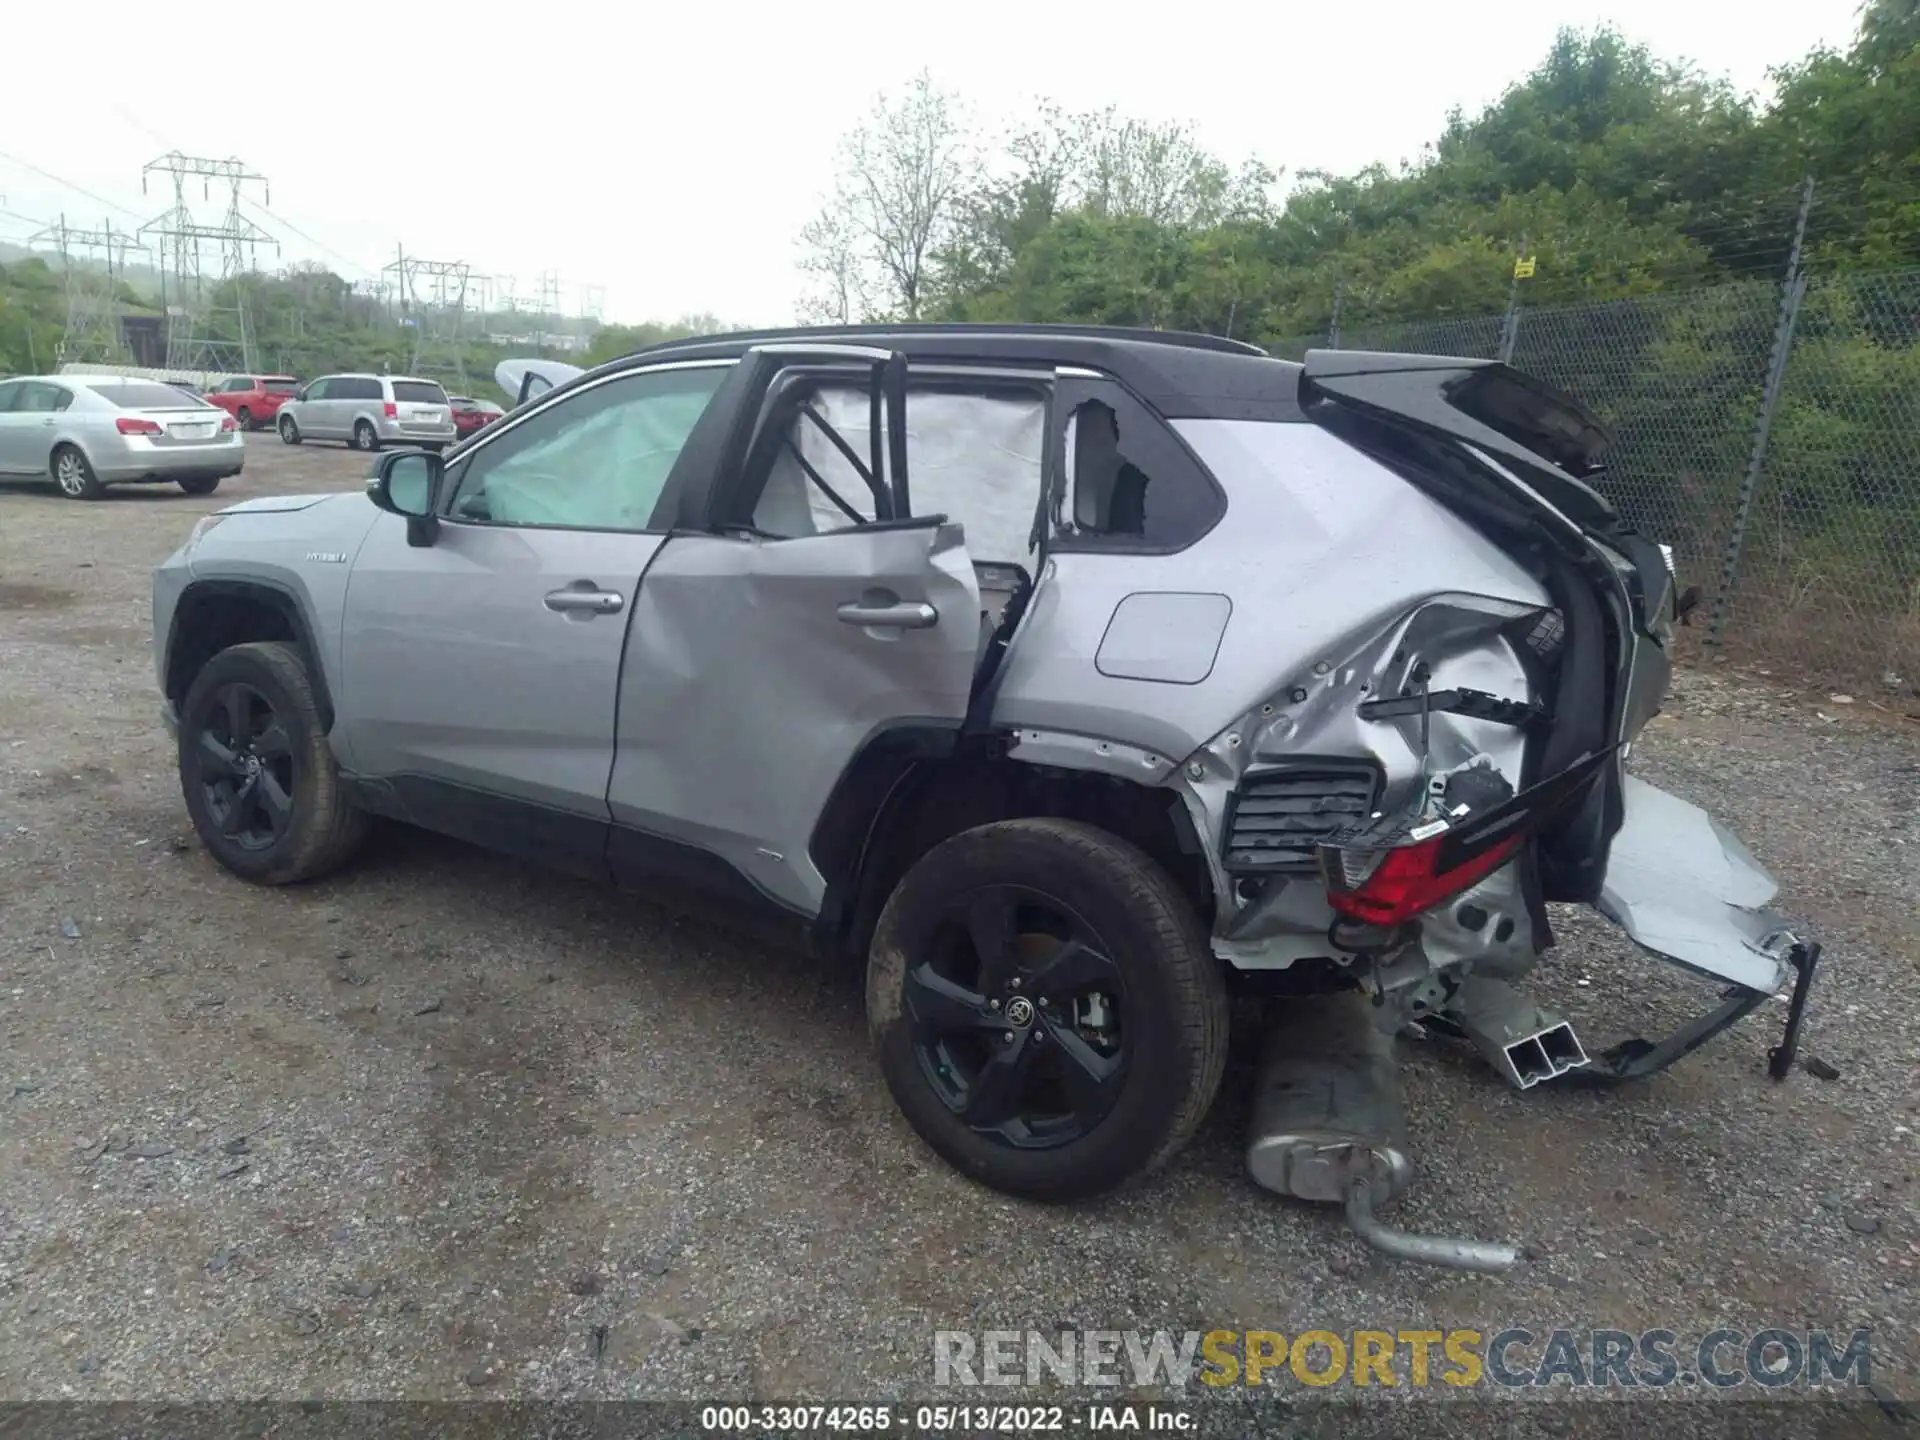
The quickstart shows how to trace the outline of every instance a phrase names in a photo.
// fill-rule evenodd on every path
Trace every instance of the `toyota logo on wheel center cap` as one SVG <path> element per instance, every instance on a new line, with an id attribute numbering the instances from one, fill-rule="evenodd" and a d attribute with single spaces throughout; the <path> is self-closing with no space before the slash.
<path id="1" fill-rule="evenodd" d="M 1029 1025 L 1034 1017 L 1035 1009 L 1031 1000 L 1023 996 L 1017 996 L 1008 1002 L 1005 1012 L 1008 1021 L 1015 1026 L 1022 1027 Z"/>

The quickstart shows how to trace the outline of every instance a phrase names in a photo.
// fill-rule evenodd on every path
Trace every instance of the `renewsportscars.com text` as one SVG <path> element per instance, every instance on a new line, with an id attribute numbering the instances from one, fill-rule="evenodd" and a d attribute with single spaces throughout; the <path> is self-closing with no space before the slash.
<path id="1" fill-rule="evenodd" d="M 1821 1329 L 1714 1330 L 1692 1339 L 1662 1328 L 1636 1332 L 1605 1329 L 1508 1327 L 1489 1331 L 1465 1328 L 1272 1331 L 941 1331 L 934 1336 L 935 1383 L 944 1386 L 1202 1386 L 1507 1387 L 1639 1388 L 1696 1387 L 1723 1390 L 1741 1386 L 1867 1386 L 1872 1380 L 1871 1330 L 1856 1329 L 1843 1336 Z"/>

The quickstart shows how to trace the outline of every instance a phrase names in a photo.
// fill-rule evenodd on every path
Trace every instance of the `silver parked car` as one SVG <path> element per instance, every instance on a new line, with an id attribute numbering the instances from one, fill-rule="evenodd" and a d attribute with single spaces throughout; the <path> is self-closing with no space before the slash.
<path id="1" fill-rule="evenodd" d="M 1578 404 L 1498 362 L 1319 350 L 1298 365 L 1213 337 L 1074 327 L 903 326 L 792 331 L 670 342 L 556 383 L 450 453 L 385 455 L 365 494 L 261 497 L 206 518 L 154 575 L 154 652 L 187 811 L 209 851 L 235 875 L 270 885 L 316 877 L 351 857 L 371 816 L 417 823 L 568 870 L 771 916 L 827 954 L 860 957 L 879 1069 L 918 1134 L 966 1174 L 1009 1193 L 1058 1200 L 1105 1191 L 1168 1160 L 1194 1132 L 1223 1078 L 1231 991 L 1329 1011 L 1275 1051 L 1257 1100 L 1247 1165 L 1270 1189 L 1345 1205 L 1359 1233 L 1402 1254 L 1499 1269 L 1515 1252 L 1388 1232 L 1371 1213 L 1407 1182 L 1390 1048 L 1401 1033 L 1466 1039 L 1509 1086 L 1650 1075 L 1793 986 L 1774 1073 L 1790 1067 L 1818 951 L 1767 909 L 1775 882 L 1706 812 L 1628 773 L 1626 753 L 1667 692 L 1674 623 L 1686 618 L 1670 556 L 1589 487 L 1608 437 Z M 1592 1046 L 1524 993 L 1557 902 L 1591 906 L 1653 955 L 1712 983 L 1717 1007 L 1662 1041 Z"/>
<path id="2" fill-rule="evenodd" d="M 385 444 L 404 444 L 439 450 L 459 438 L 448 395 L 437 382 L 412 377 L 365 374 L 331 374 L 314 379 L 294 398 L 283 402 L 276 415 L 280 438 L 289 445 L 319 439 L 343 441 L 355 448 L 372 452 Z"/>
<path id="3" fill-rule="evenodd" d="M 245 454 L 243 441 L 231 416 L 171 385 L 134 377 L 59 375 L 0 380 L 0 477 L 50 479 L 68 498 L 96 499 L 110 483 L 175 483 L 190 495 L 212 494 L 222 479 L 242 473 Z"/>

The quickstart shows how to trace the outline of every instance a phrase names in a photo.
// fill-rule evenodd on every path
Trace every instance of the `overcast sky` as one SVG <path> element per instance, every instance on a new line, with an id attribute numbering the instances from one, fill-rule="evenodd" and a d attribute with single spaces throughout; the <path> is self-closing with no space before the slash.
<path id="1" fill-rule="evenodd" d="M 607 318 L 632 321 L 706 310 L 738 323 L 787 321 L 798 291 L 794 237 L 831 182 L 833 143 L 872 103 L 926 66 L 989 126 L 1049 97 L 1074 110 L 1114 106 L 1145 119 L 1186 121 L 1223 158 L 1340 171 L 1416 156 L 1454 105 L 1476 110 L 1542 58 L 1558 26 L 1610 22 L 1668 57 L 1689 59 L 1749 90 L 1765 87 L 1767 67 L 1851 37 L 1857 0 L 1806 0 L 1763 13 L 1746 0 L 1475 0 L 1249 4 L 1231 21 L 1222 6 L 1105 3 L 756 5 L 305 4 L 171 9 L 93 0 L 82 7 L 14 5 L 5 25 L 10 61 L 0 103 L 0 239 L 15 240 L 63 211 L 70 225 L 131 224 L 165 210 L 172 194 L 141 186 L 142 165 L 168 150 L 242 160 L 270 178 L 270 210 L 250 214 L 281 240 L 280 260 L 319 259 L 357 280 L 407 252 L 517 278 L 526 296 L 543 270 L 557 272 L 568 310 L 588 284 L 603 287 Z"/>

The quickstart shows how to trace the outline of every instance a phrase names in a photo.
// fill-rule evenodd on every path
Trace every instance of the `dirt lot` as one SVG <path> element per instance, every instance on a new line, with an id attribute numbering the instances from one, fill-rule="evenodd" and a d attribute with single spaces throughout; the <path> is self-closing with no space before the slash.
<path id="1" fill-rule="evenodd" d="M 1663 1076 L 1620 1089 L 1508 1093 L 1480 1063 L 1440 1044 L 1404 1046 L 1421 1180 L 1391 1215 L 1410 1228 L 1524 1241 L 1530 1261 L 1508 1278 L 1462 1276 L 1375 1261 L 1332 1214 L 1279 1203 L 1242 1176 L 1240 1071 L 1190 1152 L 1154 1182 L 1098 1207 L 1056 1211 L 1013 1203 L 966 1183 L 929 1156 L 899 1120 L 867 1055 L 858 981 L 607 892 L 426 836 L 400 836 L 341 879 L 292 892 L 255 890 L 217 871 L 188 828 L 156 702 L 149 638 L 149 571 L 205 512 L 254 494 L 357 487 L 365 457 L 252 436 L 247 474 L 204 501 L 150 489 L 82 505 L 30 487 L 0 487 L 0 1398 L 648 1397 L 857 1399 L 930 1392 L 934 1329 L 1503 1327 L 1873 1328 L 1878 1385 L 1910 1400 L 1920 1388 L 1920 918 L 1920 739 L 1869 709 L 1686 673 L 1635 759 L 1642 774 L 1716 810 L 1783 879 L 1783 906 L 1829 942 L 1807 1046 L 1840 1073 L 1770 1085 L 1763 1064 L 1785 1008 L 1776 1005 Z M 1603 1046 L 1632 1026 L 1654 1034 L 1713 998 L 1577 917 L 1566 922 L 1539 989 Z"/>

